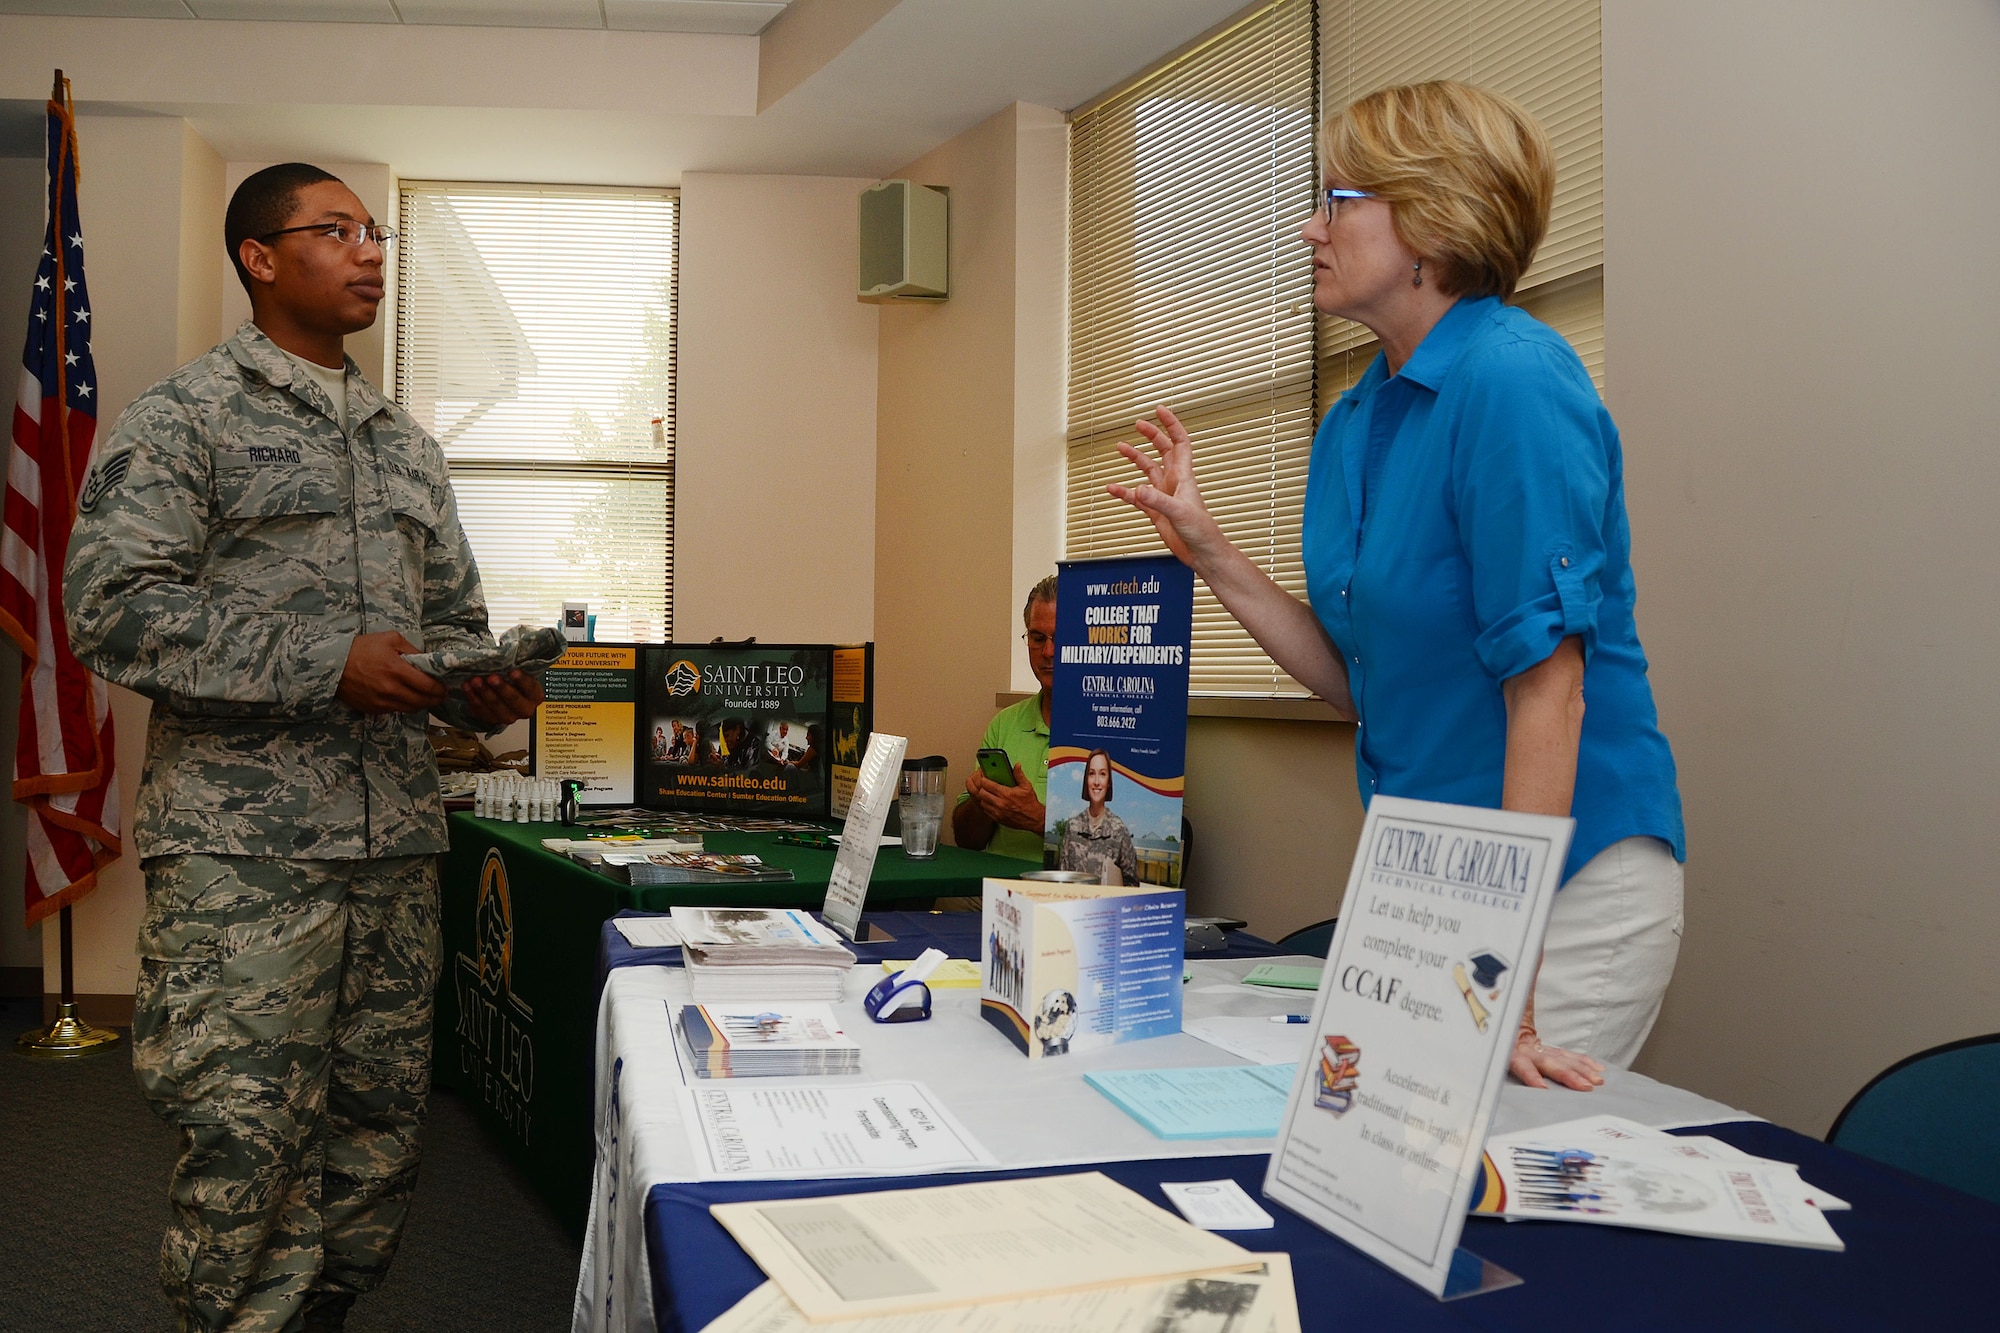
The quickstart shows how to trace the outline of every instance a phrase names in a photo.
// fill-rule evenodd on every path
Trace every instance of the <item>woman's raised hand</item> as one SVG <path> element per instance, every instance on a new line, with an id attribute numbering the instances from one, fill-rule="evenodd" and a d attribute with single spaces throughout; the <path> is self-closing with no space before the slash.
<path id="1" fill-rule="evenodd" d="M 1155 410 L 1158 424 L 1141 418 L 1134 425 L 1153 447 L 1153 455 L 1122 441 L 1116 448 L 1145 475 L 1145 483 L 1135 486 L 1108 484 L 1108 494 L 1145 512 L 1174 556 L 1198 569 L 1197 554 L 1207 554 L 1224 541 L 1220 528 L 1204 504 L 1193 472 L 1190 443 L 1186 430 L 1171 410 L 1163 406 Z"/>

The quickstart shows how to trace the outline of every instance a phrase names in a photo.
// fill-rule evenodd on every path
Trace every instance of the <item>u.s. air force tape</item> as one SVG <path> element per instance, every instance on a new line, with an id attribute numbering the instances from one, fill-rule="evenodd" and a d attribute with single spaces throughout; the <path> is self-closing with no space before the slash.
<path id="1" fill-rule="evenodd" d="M 123 481 L 130 464 L 132 452 L 128 450 L 112 458 L 100 461 L 87 476 L 78 496 L 78 510 L 89 513 L 101 499 Z"/>

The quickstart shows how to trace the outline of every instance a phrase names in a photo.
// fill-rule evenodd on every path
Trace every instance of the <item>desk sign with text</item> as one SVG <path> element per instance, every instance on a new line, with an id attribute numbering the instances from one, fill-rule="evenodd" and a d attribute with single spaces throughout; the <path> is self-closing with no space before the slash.
<path id="1" fill-rule="evenodd" d="M 849 801 L 843 836 L 830 877 L 821 917 L 850 940 L 859 939 L 860 919 L 890 804 L 896 800 L 902 764 L 907 748 L 907 738 L 876 732 L 870 736 Z"/>
<path id="2" fill-rule="evenodd" d="M 1105 884 L 1181 885 L 1181 846 L 1193 593 L 1193 572 L 1170 554 L 1061 562 L 1058 567 L 1056 659 L 1052 686 L 1045 833 L 1045 866 L 1089 873 Z"/>
<path id="3" fill-rule="evenodd" d="M 1476 1289 L 1481 1262 L 1457 1249 L 1470 1197 L 1481 1172 L 1483 1146 L 1508 1066 L 1574 827 L 1572 820 L 1379 796 L 1370 805 L 1318 994 L 1311 1045 L 1294 1081 L 1263 1192 L 1439 1297 Z"/>

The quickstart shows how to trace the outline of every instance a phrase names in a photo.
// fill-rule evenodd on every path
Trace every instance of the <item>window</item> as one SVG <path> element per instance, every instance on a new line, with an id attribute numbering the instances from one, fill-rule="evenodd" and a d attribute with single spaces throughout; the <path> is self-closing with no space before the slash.
<path id="1" fill-rule="evenodd" d="M 1557 187 L 1547 235 L 1513 302 L 1566 336 L 1603 390 L 1602 221 L 1602 140 L 1599 0 L 1320 0 L 1322 113 L 1328 115 L 1375 88 L 1449 77 L 1514 98 L 1538 119 L 1552 140 L 1557 156 Z M 1319 402 L 1321 412 L 1363 373 L 1378 349 L 1365 327 L 1321 316 Z"/>
<path id="2" fill-rule="evenodd" d="M 1087 558 L 1158 549 L 1159 540 L 1145 517 L 1103 495 L 1104 482 L 1136 475 L 1113 446 L 1134 439 L 1133 419 L 1164 402 L 1179 414 L 1193 435 L 1203 495 L 1232 540 L 1292 594 L 1305 596 L 1297 538 L 1315 410 L 1311 256 L 1295 232 L 1315 201 L 1314 11 L 1310 0 L 1278 0 L 1073 117 L 1071 135 L 1070 333 L 1066 555 Z M 1197 693 L 1302 696 L 1306 691 L 1276 667 L 1205 588 L 1197 584 L 1191 685 Z"/>
<path id="3" fill-rule="evenodd" d="M 405 181 L 401 192 L 394 397 L 442 444 L 495 629 L 518 623 L 555 624 L 563 600 L 588 601 L 601 639 L 657 642 L 671 639 L 677 318 L 678 192 Z"/>
<path id="4" fill-rule="evenodd" d="M 1194 438 L 1202 491 L 1231 539 L 1291 594 L 1306 596 L 1298 543 L 1311 434 L 1325 408 L 1358 379 L 1378 349 L 1365 327 L 1312 313 L 1310 255 L 1296 235 L 1319 186 L 1313 138 L 1318 119 L 1379 86 L 1452 77 L 1517 98 L 1544 124 L 1556 147 L 1559 179 L 1549 232 L 1515 302 L 1565 335 L 1603 388 L 1602 149 L 1598 0 L 1317 0 L 1278 0 L 1073 115 L 1071 133 L 1070 337 L 1066 555 L 1083 559 L 1159 548 L 1149 522 L 1103 494 L 1104 482 L 1134 475 L 1114 448 L 1137 416 L 1164 402 L 1181 414 Z M 1300 698 L 1307 692 L 1269 661 L 1204 588 L 1197 584 L 1192 685 L 1196 693 Z"/>

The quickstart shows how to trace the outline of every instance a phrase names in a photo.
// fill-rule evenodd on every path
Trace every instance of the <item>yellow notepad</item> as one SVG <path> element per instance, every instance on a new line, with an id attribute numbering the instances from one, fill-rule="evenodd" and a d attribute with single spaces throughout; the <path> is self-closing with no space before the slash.
<path id="1" fill-rule="evenodd" d="M 927 983 L 932 989 L 953 988 L 977 989 L 981 982 L 977 961 L 958 959 L 946 959 L 928 978 Z M 911 966 L 913 960 L 885 960 L 881 965 L 885 974 L 893 975 Z"/>

